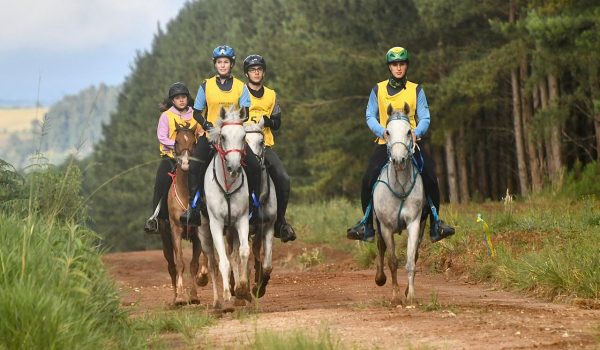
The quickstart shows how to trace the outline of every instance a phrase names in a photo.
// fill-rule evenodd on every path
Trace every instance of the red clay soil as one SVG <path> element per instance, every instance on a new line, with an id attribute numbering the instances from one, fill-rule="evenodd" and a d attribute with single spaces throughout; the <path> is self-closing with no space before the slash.
<path id="1" fill-rule="evenodd" d="M 391 296 L 390 275 L 385 286 L 378 288 L 374 282 L 375 269 L 359 270 L 349 255 L 323 247 L 325 263 L 303 271 L 297 263 L 296 257 L 306 245 L 295 242 L 291 244 L 275 244 L 274 269 L 266 294 L 256 305 L 258 312 L 250 311 L 242 318 L 239 313 L 223 314 L 215 325 L 203 331 L 204 340 L 194 345 L 203 348 L 235 348 L 252 341 L 253 335 L 264 330 L 285 334 L 299 330 L 311 335 L 318 335 L 325 329 L 342 344 L 342 348 L 420 349 L 600 349 L 600 310 L 590 310 L 571 305 L 550 303 L 493 288 L 488 285 L 468 283 L 462 278 L 419 272 L 416 279 L 417 297 L 420 303 L 415 308 L 391 307 L 388 302 Z M 173 296 L 165 261 L 160 250 L 139 252 L 109 254 L 104 257 L 105 264 L 120 286 L 123 304 L 134 314 L 160 312 L 168 309 Z M 200 296 L 203 305 L 192 305 L 183 307 L 205 309 L 212 299 L 210 283 L 201 289 Z M 402 290 L 406 284 L 405 269 L 400 269 L 398 275 Z M 189 288 L 189 272 L 186 268 L 186 282 Z M 186 262 L 189 262 L 190 252 L 186 250 Z M 180 343 L 183 348 L 190 346 Z"/>

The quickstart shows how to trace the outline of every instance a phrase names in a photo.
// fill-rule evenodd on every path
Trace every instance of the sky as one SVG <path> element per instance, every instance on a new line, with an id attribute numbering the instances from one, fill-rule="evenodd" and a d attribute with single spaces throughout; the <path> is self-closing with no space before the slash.
<path id="1" fill-rule="evenodd" d="M 110 85 L 120 84 L 131 71 L 136 52 L 150 49 L 152 39 L 159 25 L 163 28 L 182 8 L 187 0 L 2 0 L 0 16 L 0 106 L 34 106 L 39 99 L 41 105 L 48 106 L 67 94 L 73 94 L 92 85 L 103 83 Z"/>

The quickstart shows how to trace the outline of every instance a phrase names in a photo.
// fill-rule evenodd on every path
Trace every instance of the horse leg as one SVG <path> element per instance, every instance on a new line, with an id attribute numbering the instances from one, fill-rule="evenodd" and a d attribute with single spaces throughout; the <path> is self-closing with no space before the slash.
<path id="1" fill-rule="evenodd" d="M 260 232 L 263 230 L 261 230 L 254 235 L 252 242 L 252 249 L 254 261 L 254 272 L 255 270 L 254 281 L 255 285 L 252 290 L 252 295 L 258 298 L 257 292 L 259 288 L 259 284 L 261 283 L 262 271 L 261 255 L 262 241 L 262 235 Z"/>
<path id="2" fill-rule="evenodd" d="M 258 292 L 258 297 L 261 297 L 265 295 L 267 285 L 270 279 L 270 275 L 272 271 L 272 244 L 274 233 L 274 227 L 272 223 L 265 229 L 266 233 L 264 239 L 263 245 L 264 249 L 264 255 L 262 269 L 262 280 L 259 287 Z"/>
<path id="3" fill-rule="evenodd" d="M 407 256 L 406 267 L 408 278 L 408 284 L 407 289 L 405 293 L 407 305 L 412 305 L 415 301 L 415 295 L 414 280 L 415 274 L 416 262 L 418 251 L 420 234 L 419 229 L 420 224 L 418 219 L 419 218 L 415 219 L 407 225 L 408 238 L 407 247 Z"/>
<path id="4" fill-rule="evenodd" d="M 162 241 L 163 254 L 167 262 L 168 266 L 168 270 L 171 280 L 173 291 L 175 294 L 176 290 L 176 270 L 172 240 L 170 228 L 164 221 L 160 220 L 159 223 L 159 229 Z M 176 295 L 174 294 L 174 300 Z"/>
<path id="5" fill-rule="evenodd" d="M 206 260 L 208 264 L 208 268 L 212 284 L 213 296 L 213 308 L 218 309 L 222 307 L 219 301 L 217 282 L 217 264 L 213 247 L 212 237 L 209 231 L 208 224 L 205 222 L 209 221 L 203 217 L 202 224 L 199 228 L 198 234 L 201 242 L 201 247 Z"/>
<path id="6" fill-rule="evenodd" d="M 395 252 L 395 245 L 393 237 L 393 231 L 388 227 L 382 224 L 382 236 L 385 242 L 387 249 L 387 255 L 388 265 L 392 279 L 392 294 L 391 305 L 400 305 L 401 301 L 398 282 L 397 281 L 397 271 L 398 263 L 397 258 Z"/>
<path id="7" fill-rule="evenodd" d="M 191 238 L 193 250 L 192 258 L 190 262 L 190 272 L 192 280 L 192 286 L 190 296 L 190 304 L 199 304 L 200 302 L 197 291 L 197 279 L 199 268 L 199 259 L 201 251 L 200 241 L 197 235 L 192 235 Z"/>
<path id="8" fill-rule="evenodd" d="M 243 219 L 238 221 L 236 226 L 239 248 L 236 252 L 239 252 L 239 272 L 240 274 L 238 284 L 236 280 L 236 295 L 248 301 L 252 301 L 249 285 L 248 271 L 248 262 L 250 253 L 249 240 L 249 223 L 247 219 Z"/>
<path id="9" fill-rule="evenodd" d="M 208 259 L 206 255 L 202 252 L 201 251 L 200 260 L 200 274 L 196 276 L 196 283 L 200 286 L 206 286 L 208 283 Z"/>
<path id="10" fill-rule="evenodd" d="M 235 296 L 234 303 L 235 306 L 245 306 L 245 301 L 240 293 L 239 285 L 240 281 L 241 271 L 240 257 L 238 253 L 239 251 L 239 241 L 237 236 L 237 232 L 232 228 L 230 234 L 231 232 L 230 242 L 231 250 L 227 253 L 229 253 L 229 257 L 232 268 L 231 270 L 230 287 L 232 291 L 232 295 Z"/>
<path id="11" fill-rule="evenodd" d="M 183 250 L 181 244 L 181 240 L 183 228 L 171 221 L 171 233 L 174 250 L 176 271 L 176 283 L 174 305 L 182 305 L 186 304 L 186 300 L 184 298 L 185 291 L 183 281 L 184 264 L 183 257 Z"/>
<path id="12" fill-rule="evenodd" d="M 381 234 L 381 224 L 377 219 L 377 245 L 378 249 L 377 262 L 377 269 L 375 281 L 378 286 L 382 286 L 385 285 L 387 279 L 384 270 L 384 257 L 386 249 L 386 244 Z"/>
<path id="13" fill-rule="evenodd" d="M 231 294 L 229 286 L 229 277 L 231 266 L 226 252 L 225 243 L 223 235 L 223 225 L 218 222 L 217 218 L 212 218 L 214 219 L 209 222 L 211 234 L 213 241 L 214 247 L 217 252 L 218 257 L 219 271 L 222 277 L 223 297 L 224 302 L 229 302 L 231 299 Z"/>

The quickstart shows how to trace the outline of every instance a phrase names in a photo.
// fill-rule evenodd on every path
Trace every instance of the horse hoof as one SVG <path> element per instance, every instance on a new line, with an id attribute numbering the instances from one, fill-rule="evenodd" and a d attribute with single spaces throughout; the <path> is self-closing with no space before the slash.
<path id="1" fill-rule="evenodd" d="M 196 282 L 198 286 L 206 286 L 208 283 L 208 275 L 206 274 L 202 274 L 198 277 L 197 275 L 196 280 Z"/>
<path id="2" fill-rule="evenodd" d="M 189 302 L 190 304 L 194 304 L 196 305 L 201 304 L 200 299 L 196 297 L 195 298 L 191 298 Z"/>
<path id="3" fill-rule="evenodd" d="M 402 301 L 401 299 L 396 297 L 397 298 L 392 298 L 390 302 L 391 306 L 396 307 L 394 306 L 402 305 Z"/>
<path id="4" fill-rule="evenodd" d="M 385 274 L 380 275 L 382 276 L 376 276 L 375 281 L 378 286 L 382 286 L 386 284 L 386 281 L 387 279 Z"/>
<path id="5" fill-rule="evenodd" d="M 181 298 L 176 298 L 173 303 L 175 307 L 176 306 L 183 306 L 187 304 L 187 301 L 185 299 Z"/>
<path id="6" fill-rule="evenodd" d="M 256 298 L 260 298 L 264 296 L 266 292 L 266 285 L 264 284 L 259 285 L 261 286 L 254 286 L 252 291 L 252 295 Z"/>
<path id="7" fill-rule="evenodd" d="M 234 301 L 234 306 L 235 306 L 239 307 L 244 306 L 246 305 L 246 301 L 243 299 L 236 297 Z"/>

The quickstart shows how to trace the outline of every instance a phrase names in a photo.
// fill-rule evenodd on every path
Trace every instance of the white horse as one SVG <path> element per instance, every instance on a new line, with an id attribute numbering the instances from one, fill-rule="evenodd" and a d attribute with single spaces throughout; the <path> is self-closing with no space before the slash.
<path id="1" fill-rule="evenodd" d="M 387 258 L 392 277 L 392 304 L 399 305 L 401 301 L 397 279 L 397 271 L 398 263 L 396 255 L 393 234 L 406 228 L 408 233 L 406 270 L 408 275 L 408 285 L 405 291 L 406 301 L 409 306 L 415 302 L 415 290 L 414 285 L 415 267 L 418 256 L 418 249 L 422 239 L 424 228 L 424 219 L 422 215 L 426 200 L 422 179 L 417 168 L 413 163 L 412 158 L 415 146 L 412 141 L 411 128 L 408 117 L 410 107 L 405 103 L 403 111 L 393 110 L 390 104 L 387 109 L 388 121 L 385 130 L 389 161 L 380 173 L 373 192 L 373 207 L 378 226 L 377 233 L 378 254 L 376 284 L 382 287 L 386 282 L 386 278 L 383 268 L 383 256 L 387 249 Z"/>
<path id="2" fill-rule="evenodd" d="M 265 162 L 265 147 L 263 130 L 264 124 L 264 120 L 262 117 L 258 123 L 248 122 L 245 124 L 246 132 L 246 140 L 253 153 L 258 157 L 262 168 L 260 196 L 259 200 L 265 219 L 262 223 L 258 223 L 251 226 L 250 231 L 253 235 L 252 244 L 255 266 L 255 285 L 252 291 L 253 296 L 260 298 L 265 294 L 267 285 L 272 271 L 272 244 L 274 233 L 274 227 L 277 216 L 277 201 L 274 183 L 267 172 Z"/>
<path id="3" fill-rule="evenodd" d="M 233 272 L 235 300 L 235 305 L 245 305 L 244 300 L 251 301 L 248 277 L 248 261 L 250 252 L 249 243 L 249 224 L 248 217 L 249 209 L 247 179 L 241 163 L 244 154 L 245 138 L 245 132 L 243 124 L 247 119 L 244 114 L 244 110 L 239 111 L 231 107 L 226 111 L 221 107 L 220 117 L 215 126 L 210 132 L 208 137 L 218 152 L 210 162 L 204 178 L 204 184 L 207 209 L 209 218 L 203 217 L 199 232 L 202 248 L 208 259 L 213 289 L 213 307 L 220 308 L 220 304 L 217 290 L 215 249 L 218 256 L 218 267 L 222 277 L 223 297 L 224 302 L 230 303 L 232 295 L 229 272 Z"/>

